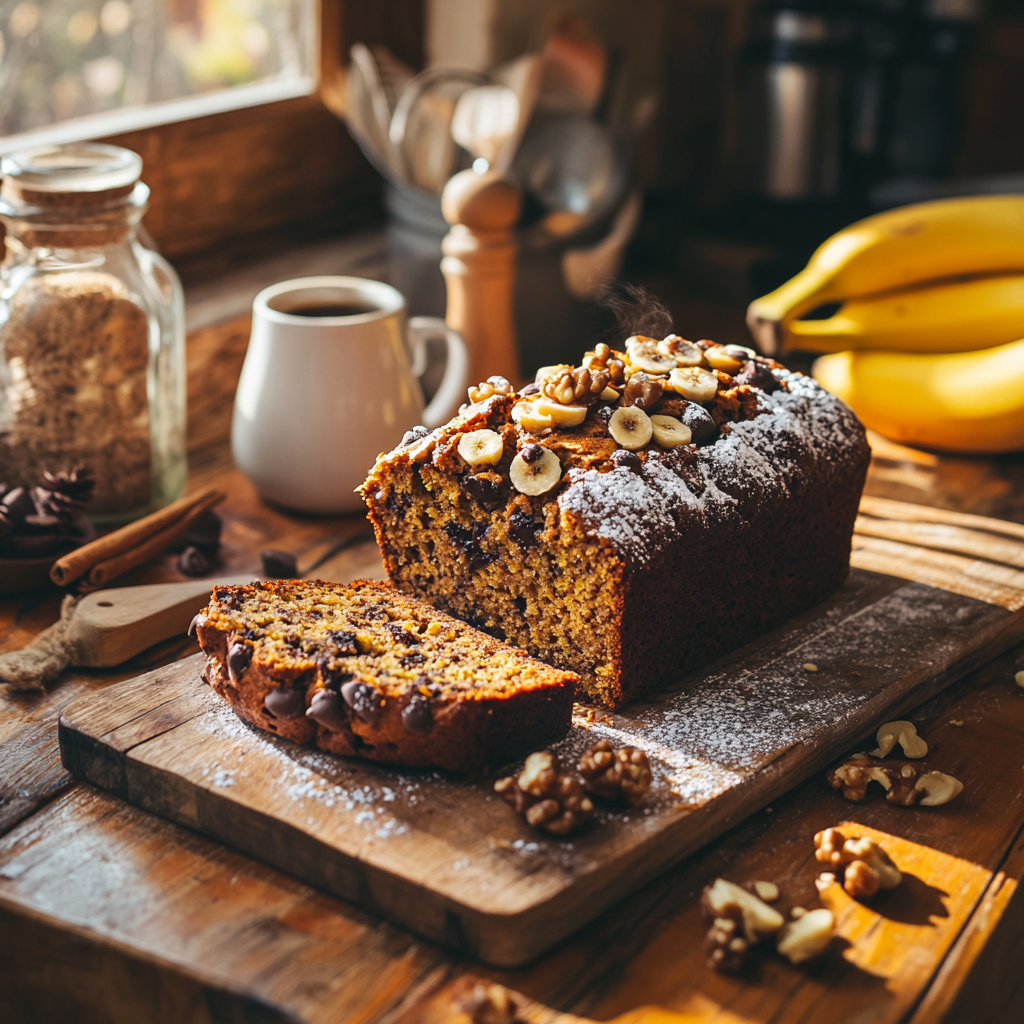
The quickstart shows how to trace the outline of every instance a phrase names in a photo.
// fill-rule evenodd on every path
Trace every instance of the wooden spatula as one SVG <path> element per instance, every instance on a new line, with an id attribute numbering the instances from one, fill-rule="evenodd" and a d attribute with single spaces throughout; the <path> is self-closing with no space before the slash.
<path id="1" fill-rule="evenodd" d="M 208 602 L 213 585 L 249 584 L 254 577 L 250 575 L 105 589 L 90 594 L 78 601 L 63 637 L 73 651 L 75 664 L 92 667 L 109 667 L 118 665 L 158 642 L 185 633 L 192 619 Z"/>
<path id="2" fill-rule="evenodd" d="M 246 584 L 255 577 L 252 573 L 246 575 L 99 590 L 81 598 L 65 597 L 60 620 L 38 634 L 27 647 L 0 655 L 0 682 L 22 691 L 38 690 L 55 679 L 70 664 L 88 667 L 109 667 L 118 665 L 158 642 L 185 633 L 193 616 L 206 604 L 214 585 Z M 383 570 L 375 547 L 364 553 L 373 534 L 363 531 L 339 541 L 337 537 L 327 538 L 306 550 L 301 574 L 308 577 L 315 573 L 323 579 L 349 580 L 356 574 L 383 578 Z"/>

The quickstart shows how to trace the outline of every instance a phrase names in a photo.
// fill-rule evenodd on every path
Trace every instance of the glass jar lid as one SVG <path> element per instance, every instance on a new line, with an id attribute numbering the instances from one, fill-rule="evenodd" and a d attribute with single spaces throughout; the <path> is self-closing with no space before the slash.
<path id="1" fill-rule="evenodd" d="M 40 146 L 12 153 L 0 159 L 0 174 L 4 179 L 4 186 L 10 184 L 21 192 L 48 193 L 97 193 L 126 189 L 134 185 L 141 175 L 142 161 L 139 155 L 125 148 L 90 142 L 84 142 L 55 146 Z"/>

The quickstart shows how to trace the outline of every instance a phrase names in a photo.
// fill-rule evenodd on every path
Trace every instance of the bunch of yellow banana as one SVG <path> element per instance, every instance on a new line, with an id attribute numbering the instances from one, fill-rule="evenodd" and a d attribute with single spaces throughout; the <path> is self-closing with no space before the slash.
<path id="1" fill-rule="evenodd" d="M 916 204 L 866 218 L 831 237 L 813 255 L 806 268 L 774 292 L 754 301 L 748 309 L 747 322 L 762 350 L 772 355 L 795 349 L 831 353 L 816 360 L 812 373 L 824 386 L 848 403 L 867 426 L 897 441 L 954 451 L 991 453 L 1024 449 L 1024 195 L 969 197 Z M 817 308 L 835 303 L 839 308 L 825 319 L 799 319 Z"/>

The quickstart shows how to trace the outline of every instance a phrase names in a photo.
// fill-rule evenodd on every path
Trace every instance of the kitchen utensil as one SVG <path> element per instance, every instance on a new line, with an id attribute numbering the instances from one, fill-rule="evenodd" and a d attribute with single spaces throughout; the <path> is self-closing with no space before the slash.
<path id="1" fill-rule="evenodd" d="M 451 123 L 451 136 L 457 143 L 476 157 L 485 160 L 490 168 L 497 165 L 499 156 L 504 155 L 511 141 L 515 138 L 519 125 L 521 111 L 518 97 L 512 89 L 503 85 L 487 85 L 473 88 L 463 93 L 457 101 Z"/>
<path id="2" fill-rule="evenodd" d="M 62 603 L 60 620 L 38 634 L 27 647 L 0 654 L 0 680 L 19 690 L 35 690 L 54 680 L 69 665 L 106 668 L 124 662 L 154 644 L 185 633 L 193 616 L 206 604 L 213 586 L 251 583 L 255 575 L 251 574 L 105 589 L 80 598 L 68 594 Z M 315 571 L 319 578 L 345 581 L 357 577 L 383 578 L 379 553 L 370 530 L 364 529 L 353 533 L 322 536 L 301 551 L 300 575 L 310 577 Z"/>
<path id="3" fill-rule="evenodd" d="M 466 154 L 454 142 L 451 135 L 451 123 L 459 97 L 465 91 L 488 82 L 487 76 L 479 72 L 462 69 L 431 68 L 417 74 L 402 91 L 392 117 L 389 132 L 391 144 L 396 152 L 402 180 L 438 195 L 451 175 L 469 163 Z"/>
<path id="4" fill-rule="evenodd" d="M 512 229 L 520 214 L 520 193 L 515 184 L 494 171 L 481 174 L 465 169 L 447 183 L 442 196 L 442 210 L 452 228 L 442 241 L 443 258 L 441 264 L 447 287 L 446 322 L 463 334 L 469 353 L 469 379 L 475 382 L 497 374 L 516 384 L 520 378 L 512 310 L 517 245 Z"/>
<path id="5" fill-rule="evenodd" d="M 515 93 L 519 104 L 519 116 L 517 126 L 498 155 L 492 168 L 502 173 L 506 173 L 515 157 L 520 142 L 529 124 L 540 95 L 542 72 L 542 62 L 539 54 L 528 53 L 494 70 L 492 76 L 496 82 L 509 88 Z"/>
<path id="6" fill-rule="evenodd" d="M 326 276 L 291 280 L 264 289 L 254 299 L 252 334 L 238 386 L 232 426 L 232 447 L 237 464 L 265 499 L 293 509 L 330 514 L 362 510 L 362 500 L 354 493 L 379 454 L 397 445 L 406 431 L 420 422 L 432 427 L 448 420 L 463 399 L 468 381 L 466 347 L 457 333 L 437 318 L 416 317 L 407 323 L 405 297 L 389 285 L 359 278 Z M 425 408 L 416 372 L 425 371 L 425 345 L 430 336 L 444 340 L 447 350 L 446 372 L 432 402 Z M 297 312 L 310 307 L 357 307 L 365 311 L 349 315 L 303 315 Z"/>
<path id="7" fill-rule="evenodd" d="M 554 235 L 578 232 L 607 214 L 619 204 L 628 181 L 628 158 L 624 147 L 608 128 L 584 116 L 573 114 L 552 114 L 537 112 L 519 148 L 510 173 L 548 211 L 573 215 L 570 232 L 555 230 Z"/>
<path id="8" fill-rule="evenodd" d="M 389 135 L 391 111 L 372 52 L 365 44 L 357 43 L 351 47 L 349 72 L 352 103 L 361 130 L 377 156 L 379 161 L 388 172 L 395 173 L 399 166 Z"/>

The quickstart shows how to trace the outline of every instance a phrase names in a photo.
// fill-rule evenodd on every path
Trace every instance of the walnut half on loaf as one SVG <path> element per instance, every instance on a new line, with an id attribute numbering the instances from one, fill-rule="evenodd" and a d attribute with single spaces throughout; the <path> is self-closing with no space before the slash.
<path id="1" fill-rule="evenodd" d="M 613 707 L 679 676 L 829 595 L 848 573 L 853 525 L 870 455 L 861 423 L 845 405 L 810 379 L 738 347 L 673 338 L 629 338 L 622 353 L 602 344 L 586 354 L 581 367 L 553 366 L 537 382 L 515 393 L 504 380 L 471 390 L 471 403 L 442 428 L 412 430 L 398 447 L 380 457 L 362 488 L 390 579 L 396 586 L 549 662 L 577 672 L 590 699 Z"/>

